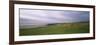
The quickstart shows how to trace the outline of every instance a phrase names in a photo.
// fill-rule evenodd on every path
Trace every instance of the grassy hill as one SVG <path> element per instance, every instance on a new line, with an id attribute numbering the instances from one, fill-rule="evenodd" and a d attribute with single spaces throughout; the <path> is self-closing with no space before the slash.
<path id="1" fill-rule="evenodd" d="M 87 23 L 63 23 L 59 24 L 61 23 L 58 24 L 48 25 L 44 27 L 32 28 L 30 28 L 20 29 L 20 34 L 19 32 L 20 36 L 29 35 L 45 35 L 58 34 L 68 34 L 81 33 L 89 33 L 89 23 L 85 22 Z"/>

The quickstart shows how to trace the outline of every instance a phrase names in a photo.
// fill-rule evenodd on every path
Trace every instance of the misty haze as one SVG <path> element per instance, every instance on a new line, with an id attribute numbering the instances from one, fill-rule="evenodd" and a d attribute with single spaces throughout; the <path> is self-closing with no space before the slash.
<path id="1" fill-rule="evenodd" d="M 20 20 L 19 24 L 20 30 L 20 35 L 36 35 L 49 34 L 63 34 L 58 32 L 56 33 L 56 32 L 59 28 L 57 30 L 56 26 L 59 27 L 61 26 L 61 29 L 59 30 L 64 30 L 63 33 L 66 33 L 69 32 L 67 30 L 71 30 L 76 29 L 77 31 L 77 32 L 71 32 L 74 33 L 79 33 L 80 32 L 81 34 L 82 32 L 82 31 L 81 31 L 78 32 L 78 30 L 82 29 L 83 30 L 83 28 L 85 28 L 84 30 L 88 30 L 86 31 L 84 31 L 83 32 L 83 33 L 86 32 L 86 33 L 89 32 L 89 11 L 79 11 L 65 10 L 53 10 L 39 9 L 28 9 L 20 8 Z M 37 30 L 37 32 L 35 31 L 32 32 L 32 30 Z M 54 30 L 54 32 L 49 32 L 52 30 Z M 43 31 L 44 32 L 41 31 L 42 29 Z M 31 32 L 31 34 L 27 34 L 30 33 Z M 85 26 L 86 26 L 86 28 L 84 27 Z M 44 33 L 47 32 L 49 33 Z M 66 31 L 67 31 L 67 32 L 64 32 Z M 47 28 L 49 29 L 46 29 Z M 52 29 L 53 28 L 55 29 Z M 46 31 L 47 30 L 49 31 Z"/>

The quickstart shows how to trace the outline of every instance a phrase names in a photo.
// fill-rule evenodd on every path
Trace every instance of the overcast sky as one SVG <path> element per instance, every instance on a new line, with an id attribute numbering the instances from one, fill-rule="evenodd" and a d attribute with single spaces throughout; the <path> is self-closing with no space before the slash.
<path id="1" fill-rule="evenodd" d="M 42 10 L 36 9 L 38 10 L 34 9 L 22 9 L 21 7 L 20 12 L 20 24 L 23 25 L 31 25 L 43 23 L 48 23 L 46 24 L 51 23 L 58 23 L 67 22 L 65 23 L 74 22 L 87 21 L 89 21 L 89 11 L 78 11 L 64 10 Z"/>

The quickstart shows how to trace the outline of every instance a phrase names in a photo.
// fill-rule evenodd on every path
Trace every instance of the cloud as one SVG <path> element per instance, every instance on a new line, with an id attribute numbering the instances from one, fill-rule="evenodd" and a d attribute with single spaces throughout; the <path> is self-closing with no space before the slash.
<path id="1" fill-rule="evenodd" d="M 20 9 L 20 23 L 24 25 L 27 24 L 34 24 L 38 23 L 36 24 L 43 23 L 59 23 L 66 22 L 67 23 L 72 22 L 85 21 L 89 21 L 89 11 L 68 11 L 70 10 L 63 11 L 49 10 L 38 10 L 34 9 L 36 10 L 32 9 L 33 10 L 29 9 Z M 34 23 L 35 21 L 37 23 Z M 33 23 L 31 23 L 32 21 Z"/>

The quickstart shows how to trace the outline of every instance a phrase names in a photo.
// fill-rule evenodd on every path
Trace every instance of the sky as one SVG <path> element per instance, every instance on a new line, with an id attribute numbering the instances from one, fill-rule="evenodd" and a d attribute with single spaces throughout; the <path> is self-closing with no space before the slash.
<path id="1" fill-rule="evenodd" d="M 50 10 L 36 9 L 26 9 L 20 8 L 20 25 L 31 25 L 42 24 L 40 23 L 44 24 L 55 23 L 66 23 L 79 22 L 89 21 L 89 11 L 79 11 L 65 10 Z"/>

